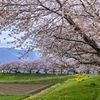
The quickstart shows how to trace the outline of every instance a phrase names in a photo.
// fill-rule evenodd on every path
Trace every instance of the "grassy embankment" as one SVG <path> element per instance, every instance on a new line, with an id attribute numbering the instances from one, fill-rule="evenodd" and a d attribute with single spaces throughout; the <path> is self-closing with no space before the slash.
<path id="1" fill-rule="evenodd" d="M 73 75 L 69 76 L 68 75 L 63 77 L 62 77 L 59 75 L 55 76 L 57 75 L 41 74 L 15 74 L 17 75 L 13 74 L 2 74 L 4 75 L 0 75 L 0 81 L 7 81 L 9 84 L 9 81 L 13 81 L 15 82 L 16 80 L 18 84 L 19 80 L 33 80 L 35 81 L 26 82 L 21 82 L 24 83 L 28 83 L 45 84 L 55 84 L 55 85 L 37 94 L 32 96 L 33 95 L 0 95 L 0 100 L 23 100 L 23 98 L 27 98 L 24 100 L 51 100 L 52 97 L 52 100 L 100 100 L 100 75 L 83 75 L 85 76 L 80 75 L 72 76 Z M 33 79 L 35 79 L 41 79 L 36 81 Z M 58 77 L 59 78 L 55 78 L 53 79 L 52 77 L 56 77 Z M 48 79 L 49 78 L 50 78 L 51 76 L 51 79 Z M 42 78 L 47 78 L 47 79 L 45 79 Z M 10 77 L 15 77 L 13 78 Z M 44 80 L 40 80 L 42 79 Z M 31 97 L 28 97 L 29 96 Z"/>
<path id="2" fill-rule="evenodd" d="M 62 83 L 59 83 L 39 93 L 35 95 L 28 97 L 30 98 L 28 98 L 24 100 L 52 100 L 50 99 L 55 100 L 100 100 L 100 75 L 76 75 L 75 78 L 68 80 Z"/>
<path id="3" fill-rule="evenodd" d="M 21 100 L 30 96 L 31 95 L 0 95 L 0 100 Z"/>
<path id="4" fill-rule="evenodd" d="M 36 84 L 53 84 L 62 83 L 66 80 L 70 78 L 71 78 L 75 77 L 71 75 L 70 76 L 66 75 L 63 75 L 59 74 L 61 75 L 49 74 L 19 74 L 21 73 L 14 74 L 6 73 L 8 74 L 2 73 L 0 73 L 0 83 L 7 83 L 5 84 L 10 83 L 18 83 L 33 84 L 31 83 Z M 23 100 L 21 99 L 26 98 L 31 95 L 10 95 L 4 94 L 6 95 L 0 95 L 0 100 Z"/>
<path id="5" fill-rule="evenodd" d="M 66 76 L 66 74 L 57 74 L 59 75 L 51 74 L 38 74 L 24 73 L 0 73 L 0 81 L 11 81 L 24 80 L 30 80 L 34 79 L 47 78 L 53 77 Z"/>
<path id="6" fill-rule="evenodd" d="M 27 83 L 32 84 L 30 83 L 35 84 L 55 84 L 61 82 L 63 82 L 67 79 L 73 77 L 71 74 L 70 76 L 63 74 L 56 75 L 54 74 L 27 74 L 29 73 L 25 74 L 17 73 L 18 74 L 4 73 L 0 73 L 0 83 L 25 83 L 29 84 Z"/>

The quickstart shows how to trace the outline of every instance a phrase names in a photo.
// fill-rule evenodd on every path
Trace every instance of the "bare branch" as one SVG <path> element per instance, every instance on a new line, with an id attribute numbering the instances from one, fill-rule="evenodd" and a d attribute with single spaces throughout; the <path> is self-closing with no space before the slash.
<path id="1" fill-rule="evenodd" d="M 73 40 L 71 39 L 58 37 L 54 35 L 55 38 L 58 39 L 69 41 L 82 43 L 84 44 L 88 44 L 87 43 L 83 41 Z"/>
<path id="2" fill-rule="evenodd" d="M 60 5 L 61 9 L 62 7 L 62 5 L 60 1 L 58 0 L 55 1 Z"/>
<path id="3" fill-rule="evenodd" d="M 95 65 L 100 66 L 100 62 L 96 61 L 92 62 L 79 62 L 79 64 L 91 65 Z"/>

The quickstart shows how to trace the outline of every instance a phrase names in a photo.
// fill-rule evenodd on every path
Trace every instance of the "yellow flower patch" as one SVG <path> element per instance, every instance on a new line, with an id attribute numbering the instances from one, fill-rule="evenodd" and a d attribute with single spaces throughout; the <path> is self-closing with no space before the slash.
<path id="1" fill-rule="evenodd" d="M 75 81 L 73 80 L 77 81 L 81 81 L 85 78 L 81 78 L 85 75 L 87 74 L 84 73 L 82 74 L 77 74 L 73 75 L 75 76 L 75 78 L 69 79 L 64 82 L 67 83 L 69 81 Z"/>

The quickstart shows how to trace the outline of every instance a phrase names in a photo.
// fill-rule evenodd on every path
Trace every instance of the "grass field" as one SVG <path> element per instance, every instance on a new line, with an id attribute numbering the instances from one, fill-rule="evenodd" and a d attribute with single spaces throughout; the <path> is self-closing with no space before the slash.
<path id="1" fill-rule="evenodd" d="M 25 98 L 29 97 L 29 95 L 0 95 L 0 100 L 21 100 Z"/>
<path id="2" fill-rule="evenodd" d="M 55 84 L 63 82 L 68 79 L 71 78 L 75 77 L 71 75 L 60 74 L 58 75 L 52 74 L 19 74 L 21 73 L 16 74 L 6 73 L 7 74 L 3 73 L 0 73 L 0 83 L 17 83 L 32 84 Z"/>
<path id="3" fill-rule="evenodd" d="M 23 87 L 25 83 L 26 84 L 51 84 L 62 83 L 67 79 L 74 77 L 71 75 L 70 76 L 61 74 L 60 75 L 50 74 L 21 74 L 19 73 L 15 74 L 5 73 L 7 74 L 3 73 L 0 73 L 0 83 L 2 91 L 0 89 L 0 91 L 2 94 L 0 96 L 0 100 L 23 100 L 21 99 L 26 98 L 30 95 L 14 95 L 20 90 L 16 90 L 20 88 L 17 88 L 20 87 L 20 86 L 18 86 L 12 87 L 14 83 L 18 83 L 19 85 L 19 83 L 23 84 Z M 11 92 L 16 92 L 12 94 L 15 94 L 13 95 L 11 95 Z M 11 85 L 9 84 L 7 83 L 11 83 Z M 22 89 L 21 91 L 23 90 L 22 87 L 21 88 Z M 24 87 L 25 89 L 26 87 L 26 86 Z M 8 86 L 5 86 L 6 85 Z"/>
<path id="4" fill-rule="evenodd" d="M 55 85 L 50 88 L 47 89 L 37 94 L 26 99 L 24 100 L 51 100 L 52 97 L 52 100 L 100 100 L 100 75 L 86 75 L 82 77 L 78 79 L 79 78 L 74 78 L 71 80 L 65 82 L 61 84 L 61 83 Z"/>
<path id="5" fill-rule="evenodd" d="M 19 80 L 17 81 L 22 80 L 31 80 L 35 79 L 48 78 L 53 77 L 66 76 L 65 74 L 57 74 L 59 75 L 51 74 L 37 74 L 23 73 L 0 73 L 0 81 L 15 81 Z"/>
<path id="6" fill-rule="evenodd" d="M 10 81 L 12 84 L 16 82 L 19 83 L 38 84 L 56 84 L 51 87 L 45 90 L 44 90 L 39 93 L 35 95 L 10 95 L 4 94 L 6 95 L 0 95 L 0 100 L 51 100 L 52 97 L 52 100 L 100 100 L 100 75 L 62 75 L 64 76 L 60 75 L 44 74 L 21 74 L 17 73 L 19 74 L 0 74 L 0 81 L 2 85 L 2 81 L 6 82 L 6 83 Z M 24 81 L 22 80 L 27 80 L 29 81 Z M 13 77 L 15 78 L 10 78 Z"/>

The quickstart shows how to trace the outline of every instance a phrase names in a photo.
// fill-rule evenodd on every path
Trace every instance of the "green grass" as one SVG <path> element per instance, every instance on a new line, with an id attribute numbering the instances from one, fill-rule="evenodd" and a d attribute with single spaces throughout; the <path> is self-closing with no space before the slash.
<path id="1" fill-rule="evenodd" d="M 69 81 L 66 83 L 60 83 L 53 86 L 52 87 L 45 90 L 31 97 L 24 100 L 51 100 L 52 97 L 52 100 L 100 100 L 100 75 L 86 75 L 85 74 L 84 79 L 77 81 Z"/>
<path id="2" fill-rule="evenodd" d="M 28 82 L 20 82 L 20 83 L 35 84 L 53 84 L 62 83 L 68 79 L 75 77 L 72 75 L 69 76 L 67 75 L 63 77 L 62 76 L 60 77 L 48 79 L 44 79 L 36 80 Z M 19 82 L 18 82 L 18 83 L 19 83 Z"/>
<path id="3" fill-rule="evenodd" d="M 0 72 L 0 81 L 4 81 L 2 82 L 0 82 L 1 83 L 24 83 L 31 84 L 29 83 L 33 84 L 31 83 L 36 84 L 53 84 L 62 83 L 66 80 L 70 78 L 71 78 L 75 77 L 71 75 L 70 76 L 68 75 L 65 75 L 61 74 L 63 75 L 59 74 L 61 75 L 49 74 L 21 74 L 19 73 L 15 74 L 5 73 L 7 74 L 3 73 L 1 74 Z M 28 98 L 26 97 L 30 95 L 0 95 L 0 100 L 22 100 L 24 98 Z M 25 80 L 30 79 L 28 80 L 36 79 L 51 78 L 53 77 L 59 77 L 57 78 L 51 79 L 39 80 L 27 82 L 20 82 L 18 81 Z M 63 76 L 65 77 L 62 77 Z M 11 82 L 12 81 L 14 82 Z"/>
<path id="4" fill-rule="evenodd" d="M 0 95 L 0 100 L 21 100 L 27 97 L 29 97 L 29 95 Z"/>
<path id="5" fill-rule="evenodd" d="M 46 78 L 54 77 L 65 76 L 65 74 L 61 74 L 57 75 L 53 74 L 37 74 L 23 73 L 0 73 L 0 81 L 14 81 L 27 80 L 39 79 Z"/>
<path id="6" fill-rule="evenodd" d="M 31 84 L 29 83 L 33 84 L 31 83 L 36 84 L 53 84 L 62 83 L 66 80 L 70 78 L 73 78 L 75 76 L 69 75 L 71 76 L 67 75 L 61 74 L 63 75 L 59 74 L 61 75 L 49 74 L 21 74 L 19 73 L 15 74 L 5 73 L 7 74 L 3 73 L 1 74 L 0 72 L 0 81 L 2 81 L 4 82 L 0 82 L 1 83 L 24 83 Z M 22 100 L 24 98 L 28 98 L 26 97 L 30 95 L 0 95 L 0 100 Z M 46 78 L 52 78 L 53 77 L 58 77 L 53 79 L 38 80 L 27 82 L 21 82 L 19 81 L 26 80 L 41 79 Z M 65 77 L 62 77 L 63 76 Z M 12 81 L 14 82 L 11 82 Z"/>
<path id="7" fill-rule="evenodd" d="M 7 73 L 7 74 L 2 73 L 1 75 L 0 73 L 0 81 L 8 82 L 13 81 L 17 83 L 20 83 L 19 81 L 22 80 L 34 80 L 34 81 L 22 82 L 21 83 L 26 83 L 31 84 L 29 83 L 38 84 L 55 84 L 55 85 L 35 95 L 28 97 L 30 95 L 0 95 L 0 100 L 24 100 L 22 99 L 29 100 L 52 100 L 50 99 L 55 100 L 100 100 L 100 75 L 86 75 L 82 77 L 83 78 L 78 80 L 78 81 L 73 80 L 69 80 L 66 84 L 65 81 L 69 79 L 73 79 L 75 77 L 72 75 L 62 75 L 46 74 L 21 74 L 19 73 L 15 74 L 11 74 Z M 35 80 L 33 79 L 42 79 L 44 80 Z M 51 77 L 51 79 L 43 79 L 44 78 L 49 78 Z M 53 77 L 58 77 L 56 78 L 52 78 Z M 65 77 L 60 77 L 63 76 Z"/>

